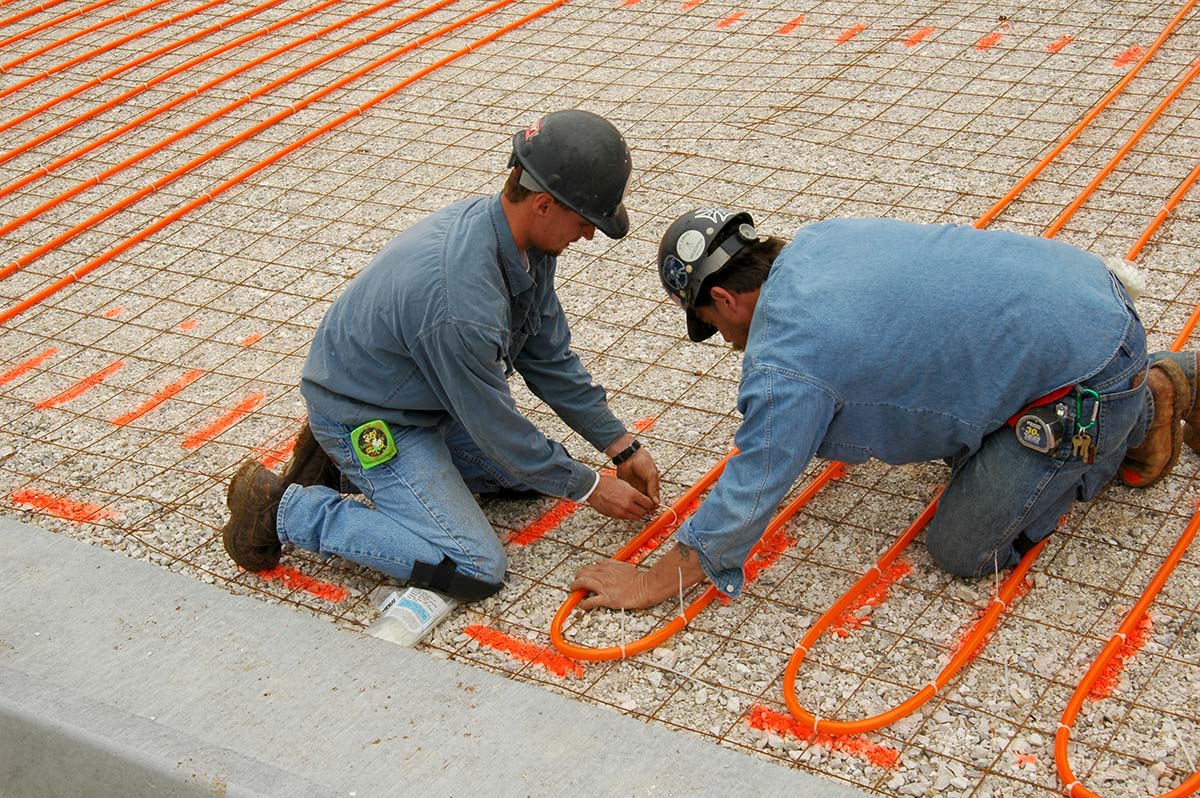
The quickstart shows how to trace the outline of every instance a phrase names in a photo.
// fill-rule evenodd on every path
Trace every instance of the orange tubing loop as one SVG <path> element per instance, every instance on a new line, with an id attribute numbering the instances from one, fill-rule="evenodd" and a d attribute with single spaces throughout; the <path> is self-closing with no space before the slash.
<path id="1" fill-rule="evenodd" d="M 1200 510 L 1198 510 L 1138 600 L 1126 615 L 1118 629 L 1101 651 L 1077 686 L 1062 715 L 1055 737 L 1055 758 L 1058 775 L 1071 798 L 1098 798 L 1098 794 L 1082 785 L 1076 777 L 1070 765 L 1068 746 L 1071 731 L 1083 702 L 1090 693 L 1095 683 L 1143 619 L 1157 595 L 1193 541 L 1200 526 Z M 1198 163 L 1171 196 L 1128 253 L 1127 258 L 1131 260 L 1139 255 L 1143 246 L 1200 176 L 1200 163 Z M 1162 794 L 1161 798 L 1183 798 L 1192 794 L 1200 787 L 1200 769 L 1175 788 Z M 1199 304 L 1182 331 L 1170 347 L 1171 352 L 1180 352 L 1186 343 L 1200 313 Z"/>
<path id="2" fill-rule="evenodd" d="M 47 68 L 33 76 L 0 90 L 0 97 L 6 97 L 55 74 L 89 60 L 131 41 L 194 16 L 229 0 L 210 0 L 203 4 L 184 11 L 106 43 Z M 240 18 L 250 16 L 258 11 L 241 12 L 241 14 L 172 43 L 120 64 L 99 77 L 93 78 L 60 96 L 43 103 L 39 106 L 0 124 L 0 131 L 4 131 L 85 90 L 101 84 L 106 80 L 181 46 L 186 43 L 195 41 L 223 28 Z M 18 65 L 22 58 L 0 67 L 0 72 L 6 72 L 8 68 Z M 274 6 L 283 0 L 275 0 Z"/>
<path id="3" fill-rule="evenodd" d="M 977 228 L 985 227 L 1017 197 L 1041 172 L 1047 165 L 1063 151 L 1136 76 L 1142 68 L 1158 50 L 1195 4 L 1196 0 L 1188 0 L 1167 24 L 1151 46 L 1117 84 L 1083 118 L 1072 131 L 1049 152 L 990 209 L 974 223 Z"/>
<path id="4" fill-rule="evenodd" d="M 405 79 L 303 136 L 209 190 L 102 254 L 0 313 L 0 325 L 5 323 L 80 279 L 114 258 L 208 202 L 225 191 L 349 120 L 389 98 L 431 73 L 514 30 L 566 4 L 569 0 L 554 0 L 549 3 L 412 73 Z M 410 50 L 468 24 L 509 4 L 515 0 L 501 0 L 422 37 L 410 45 Z"/>
<path id="5" fill-rule="evenodd" d="M 1080 784 L 1070 766 L 1068 750 L 1069 735 L 1081 706 L 1097 679 L 1140 622 L 1168 577 L 1177 565 L 1193 540 L 1200 525 L 1200 512 L 1198 510 L 1138 601 L 1129 612 L 1120 626 L 1088 670 L 1066 706 L 1055 735 L 1055 757 L 1058 775 L 1071 798 L 1098 798 L 1098 794 Z M 1163 794 L 1163 798 L 1181 798 L 1193 794 L 1200 786 L 1200 769 L 1177 787 Z"/>
<path id="6" fill-rule="evenodd" d="M 696 600 L 669 622 L 647 635 L 619 646 L 593 648 L 576 645 L 565 640 L 561 631 L 572 612 L 587 594 L 583 589 L 571 593 L 553 618 L 550 630 L 551 642 L 560 652 L 576 659 L 590 661 L 622 659 L 657 646 L 685 627 L 720 594 L 717 588 L 710 584 Z M 767 540 L 832 479 L 840 478 L 845 473 L 845 464 L 835 461 L 827 466 L 806 488 L 771 520 L 759 541 L 750 553 L 750 559 L 761 548 L 763 540 Z M 671 507 L 678 513 L 699 498 L 700 494 L 717 478 L 734 452 L 731 452 Z M 665 515 L 656 520 L 619 551 L 613 559 L 626 561 L 636 553 L 640 547 L 667 523 Z"/>
<path id="7" fill-rule="evenodd" d="M 1050 225 L 1044 233 L 1045 237 L 1052 237 L 1058 233 L 1069 219 L 1095 189 L 1112 171 L 1116 166 L 1132 149 L 1134 145 L 1140 138 L 1192 80 L 1200 73 L 1200 60 L 1197 60 L 1184 76 L 1145 119 L 1103 168 L 1099 170 L 1082 192 L 1072 201 Z"/>
<path id="8" fill-rule="evenodd" d="M 242 96 L 70 189 L 59 194 L 0 227 L 0 236 L 6 235 L 25 223 L 200 129 L 209 123 L 318 67 L 452 4 L 457 0 L 439 0 L 431 5 L 339 47 Z M 319 90 L 291 103 L 284 109 L 208 151 L 122 200 L 97 213 L 0 269 L 0 279 L 4 279 L 101 221 L 128 207 L 186 173 L 359 78 L 378 67 L 414 49 L 416 45 L 410 44 L 401 47 Z M 54 167 L 112 141 L 142 122 L 191 99 L 200 91 L 229 78 L 229 73 L 213 80 L 139 116 L 88 145 L 55 161 Z M 260 56 L 233 70 L 235 74 L 256 66 L 279 54 L 371 13 L 396 4 L 402 0 L 383 0 L 373 6 Z"/>
<path id="9" fill-rule="evenodd" d="M 1 198 L 116 139 L 147 121 L 196 97 L 200 94 L 281 54 L 397 3 L 400 0 L 383 0 L 375 5 L 292 41 L 186 91 L 172 99 L 143 113 L 82 147 L 59 157 L 0 190 Z M 208 123 L 335 58 L 389 33 L 420 17 L 409 16 L 366 37 L 361 37 L 250 92 L 161 141 L 50 200 L 14 220 L 0 230 L 3 235 L 47 210 L 171 144 Z M 192 59 L 147 82 L 135 87 L 1 155 L 0 164 L 113 107 L 185 70 L 196 63 L 198 59 Z M 276 23 L 277 27 L 327 8 L 343 0 L 326 0 Z M 197 58 L 203 60 L 266 33 L 269 28 L 255 31 Z M 449 0 L 422 10 L 421 15 L 431 13 L 455 1 Z"/>
<path id="10" fill-rule="evenodd" d="M 0 41 L 0 49 L 12 43 L 85 14 L 109 4 L 116 0 L 94 0 L 96 1 L 70 12 L 65 13 L 20 32 Z M 37 6 L 4 19 L 0 20 L 1 28 L 57 5 L 64 0 L 48 0 Z"/>
<path id="11" fill-rule="evenodd" d="M 818 717 L 803 708 L 796 697 L 795 682 L 799 667 L 817 640 L 886 570 L 916 537 L 934 515 L 938 500 L 936 496 L 875 565 L 835 602 L 809 630 L 795 650 L 784 672 L 783 688 L 785 701 L 791 713 L 802 725 L 818 734 L 842 735 L 866 733 L 898 721 L 923 705 L 937 694 L 977 652 L 1015 596 L 1028 571 L 1045 544 L 1045 539 L 1033 547 L 1006 579 L 979 621 L 935 679 L 905 701 L 890 710 L 861 720 L 841 721 Z"/>
<path id="12" fill-rule="evenodd" d="M 121 13 L 95 23 L 40 47 L 14 60 L 0 66 L 0 73 L 6 72 L 13 67 L 33 59 L 77 39 L 120 21 L 125 21 L 139 14 L 164 4 L 170 0 L 151 0 L 150 2 L 126 12 Z"/>

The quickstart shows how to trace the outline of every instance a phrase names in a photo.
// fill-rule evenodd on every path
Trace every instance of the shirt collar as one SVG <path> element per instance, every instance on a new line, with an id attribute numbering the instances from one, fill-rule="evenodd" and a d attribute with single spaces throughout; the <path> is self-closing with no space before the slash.
<path id="1" fill-rule="evenodd" d="M 489 202 L 489 209 L 499 245 L 500 265 L 512 294 L 516 295 L 534 287 L 534 280 L 525 267 L 525 260 L 518 249 L 503 211 L 500 194 L 496 194 Z"/>

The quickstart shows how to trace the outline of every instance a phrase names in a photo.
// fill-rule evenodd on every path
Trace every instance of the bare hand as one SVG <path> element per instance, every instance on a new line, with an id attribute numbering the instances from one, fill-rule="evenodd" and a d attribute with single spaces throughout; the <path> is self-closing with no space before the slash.
<path id="1" fill-rule="evenodd" d="M 658 506 L 656 501 L 628 483 L 614 476 L 601 475 L 597 486 L 586 503 L 606 516 L 618 519 L 631 520 L 644 517 L 652 512 Z"/>
<path id="2" fill-rule="evenodd" d="M 612 560 L 603 560 L 582 567 L 571 586 L 571 590 L 585 590 L 594 594 L 581 602 L 579 606 L 586 611 L 596 607 L 607 607 L 615 609 L 641 609 L 657 604 L 659 600 L 651 600 L 646 593 L 643 575 L 633 564 Z"/>
<path id="3" fill-rule="evenodd" d="M 642 447 L 628 460 L 617 467 L 616 472 L 618 477 L 652 499 L 656 506 L 660 501 L 660 476 L 655 462 L 646 448 Z"/>

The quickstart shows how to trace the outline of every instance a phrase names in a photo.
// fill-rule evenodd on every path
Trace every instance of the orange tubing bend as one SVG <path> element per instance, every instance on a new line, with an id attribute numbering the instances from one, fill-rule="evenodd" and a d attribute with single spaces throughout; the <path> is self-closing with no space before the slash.
<path id="1" fill-rule="evenodd" d="M 0 227 L 0 236 L 6 235 L 34 218 L 182 139 L 222 116 L 336 58 L 452 4 L 457 0 L 437 0 L 437 2 L 337 48 L 257 88 L 83 182 L 59 194 Z M 410 43 L 291 103 L 284 109 L 209 150 L 143 188 L 63 232 L 0 269 L 0 279 L 4 279 L 103 220 L 132 205 L 186 173 L 359 78 L 378 67 L 414 49 L 418 45 Z M 54 167 L 113 140 L 147 119 L 192 99 L 200 89 L 193 89 L 144 114 L 54 163 Z M 373 6 L 253 59 L 233 71 L 240 72 L 262 63 L 284 51 L 317 38 L 332 29 L 341 27 L 356 19 L 395 4 L 401 0 L 383 0 Z M 229 77 L 225 74 L 205 84 L 201 89 L 208 88 Z M 516 0 L 504 0 L 505 5 Z"/>
<path id="2" fill-rule="evenodd" d="M 703 593 L 669 622 L 647 635 L 620 646 L 596 648 L 580 646 L 567 641 L 562 634 L 563 627 L 573 611 L 587 594 L 583 589 L 571 593 L 553 618 L 550 629 L 550 637 L 554 647 L 569 657 L 587 661 L 622 659 L 656 647 L 682 629 L 716 598 L 719 592 L 714 585 L 710 585 Z M 755 548 L 751 551 L 750 558 L 760 547 L 763 539 L 767 539 L 783 525 L 823 487 L 831 480 L 841 477 L 845 471 L 845 464 L 835 461 L 825 468 L 811 483 L 771 520 Z M 671 506 L 677 515 L 697 500 L 707 487 L 718 478 L 735 451 L 727 455 L 697 483 Z M 676 519 L 661 515 L 615 554 L 614 560 L 627 561 L 662 528 Z"/>
<path id="3" fill-rule="evenodd" d="M 0 66 L 0 73 L 6 72 L 13 67 L 26 62 L 77 39 L 120 21 L 127 20 L 139 14 L 152 9 L 170 0 L 151 0 L 150 2 L 126 12 L 121 13 L 95 23 L 35 49 L 16 59 Z M 112 44 L 105 49 L 111 49 Z"/>
<path id="4" fill-rule="evenodd" d="M 791 713 L 802 725 L 818 734 L 844 735 L 866 733 L 898 721 L 920 707 L 937 694 L 976 653 L 1014 597 L 1032 564 L 1044 546 L 1045 539 L 1034 546 L 1008 576 L 981 619 L 934 680 L 904 702 L 885 712 L 857 721 L 838 721 L 819 717 L 802 708 L 796 696 L 795 681 L 799 667 L 817 640 L 863 592 L 873 584 L 916 537 L 934 515 L 938 500 L 936 496 L 915 520 L 869 571 L 854 584 L 810 629 L 794 652 L 785 670 L 783 684 L 784 698 Z"/>
<path id="5" fill-rule="evenodd" d="M 317 128 L 209 190 L 102 254 L 10 307 L 0 312 L 0 325 L 5 323 L 77 281 L 106 263 L 238 184 L 349 120 L 382 102 L 444 66 L 566 4 L 569 0 L 554 0 L 414 72 L 396 84 Z M 466 25 L 511 3 L 514 0 L 500 0 L 495 3 L 422 37 L 407 47 L 413 49 Z M 374 62 L 366 68 L 374 68 Z"/>
<path id="6" fill-rule="evenodd" d="M 1158 50 L 1195 4 L 1196 0 L 1187 0 L 1176 14 L 1168 23 L 1153 43 L 1136 63 L 1114 87 L 1083 118 L 1074 129 L 1049 152 L 990 209 L 974 224 L 978 228 L 985 227 L 1014 200 L 1016 196 L 1036 178 L 1046 166 L 1064 150 L 1136 76 L 1142 68 Z"/>
<path id="7" fill-rule="evenodd" d="M 77 65 L 129 42 L 193 16 L 228 0 L 210 0 L 204 4 L 181 12 L 151 25 L 102 44 L 76 56 L 49 67 L 33 76 L 15 83 L 0 90 L 0 97 L 5 97 L 28 87 L 42 79 Z M 130 61 L 126 61 L 99 77 L 94 78 L 65 94 L 46 103 L 5 122 L 0 127 L 0 131 L 5 131 L 9 128 L 41 112 L 48 107 L 66 100 L 95 85 L 99 85 L 109 78 L 134 67 L 178 47 L 183 43 L 193 41 L 222 28 L 229 23 L 219 23 L 199 34 L 193 34 L 180 41 L 169 45 L 167 49 L 159 48 Z M 0 67 L 0 72 L 5 72 L 18 65 L 26 56 L 15 61 L 10 61 Z"/>
<path id="8" fill-rule="evenodd" d="M 109 4 L 116 0 L 95 0 L 95 2 L 45 21 L 6 38 L 0 41 L 0 49 L 12 43 L 85 14 Z M 37 6 L 4 19 L 0 21 L 1 28 L 57 5 L 64 0 L 47 0 Z"/>
<path id="9" fill-rule="evenodd" d="M 1198 59 L 1171 91 L 1165 96 L 1103 168 L 1099 170 L 1090 182 L 1050 225 L 1044 233 L 1045 237 L 1052 237 L 1060 231 L 1067 221 L 1129 152 L 1140 138 L 1192 80 L 1200 73 L 1200 59 Z"/>

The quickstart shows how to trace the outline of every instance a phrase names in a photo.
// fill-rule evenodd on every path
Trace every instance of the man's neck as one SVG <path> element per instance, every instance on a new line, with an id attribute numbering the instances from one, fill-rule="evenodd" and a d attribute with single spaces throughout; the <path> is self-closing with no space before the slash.
<path id="1" fill-rule="evenodd" d="M 529 248 L 529 239 L 528 232 L 529 224 L 527 203 L 517 204 L 510 201 L 502 193 L 501 198 L 502 209 L 518 251 L 523 252 Z"/>

